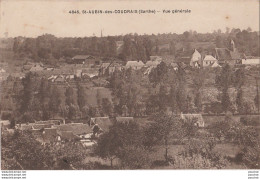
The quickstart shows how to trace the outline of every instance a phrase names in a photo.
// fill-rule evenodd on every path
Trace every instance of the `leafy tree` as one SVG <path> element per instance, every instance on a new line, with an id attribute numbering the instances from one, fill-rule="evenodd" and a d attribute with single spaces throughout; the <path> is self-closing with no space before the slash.
<path id="1" fill-rule="evenodd" d="M 40 142 L 36 141 L 32 134 L 28 132 L 23 132 L 23 133 L 16 131 L 13 136 L 6 136 L 2 137 L 2 151 L 5 151 L 3 156 L 2 154 L 2 160 L 8 161 L 7 162 L 7 163 L 11 162 L 11 165 L 4 167 L 9 167 L 5 169 L 12 170 L 35 170 L 50 169 L 54 169 L 54 166 L 55 162 L 50 152 L 51 151 L 46 151 Z"/>
<path id="2" fill-rule="evenodd" d="M 194 102 L 196 107 L 199 112 L 201 112 L 202 108 L 202 96 L 201 92 L 205 82 L 205 70 L 201 69 L 195 69 L 194 73 L 192 74 L 193 78 L 193 86 L 195 97 Z"/>
<path id="3" fill-rule="evenodd" d="M 220 89 L 222 93 L 221 99 L 222 107 L 223 111 L 227 112 L 230 108 L 230 104 L 231 104 L 229 96 L 228 91 L 229 88 L 232 83 L 232 73 L 231 68 L 227 63 L 225 66 L 224 65 L 220 74 L 216 75 L 216 84 L 219 90 Z"/>
<path id="4" fill-rule="evenodd" d="M 222 36 L 218 35 L 216 38 L 216 47 L 219 48 L 223 48 L 224 46 L 224 40 Z"/>
<path id="5" fill-rule="evenodd" d="M 69 105 L 75 104 L 74 101 L 74 91 L 72 87 L 68 87 L 67 89 L 66 87 L 65 95 L 66 97 L 65 101 L 66 105 L 71 106 Z"/>
<path id="6" fill-rule="evenodd" d="M 33 77 L 32 73 L 27 73 L 27 75 L 23 79 L 22 81 L 23 89 L 21 93 L 20 102 L 20 112 L 22 113 L 26 112 L 30 109 L 32 100 L 33 98 Z"/>
<path id="7" fill-rule="evenodd" d="M 178 140 L 182 138 L 183 136 L 182 130 L 181 129 L 181 125 L 182 125 L 180 120 L 174 117 L 168 116 L 162 113 L 155 115 L 154 118 L 155 119 L 153 122 L 146 131 L 145 134 L 146 138 L 145 143 L 145 145 L 150 146 L 163 142 L 163 143 L 165 150 L 165 154 L 164 156 L 166 161 L 168 161 L 168 151 L 169 143 L 171 139 L 176 139 Z"/>
<path id="8" fill-rule="evenodd" d="M 60 107 L 62 100 L 61 92 L 58 87 L 54 86 L 53 86 L 51 90 L 50 98 L 49 103 L 49 110 L 52 114 L 52 116 L 53 116 L 59 112 Z"/>
<path id="9" fill-rule="evenodd" d="M 158 84 L 162 83 L 165 80 L 167 72 L 168 72 L 168 68 L 166 64 L 163 62 L 161 62 L 157 67 L 152 69 L 151 73 L 149 74 L 149 78 L 150 82 L 154 83 L 155 85 Z"/>
<path id="10" fill-rule="evenodd" d="M 84 87 L 81 85 L 77 85 L 78 91 L 77 89 L 77 94 L 78 104 L 81 111 L 82 111 L 82 109 L 86 104 L 86 93 Z"/>
<path id="11" fill-rule="evenodd" d="M 110 36 L 108 38 L 108 56 L 113 57 L 115 57 L 117 52 L 117 48 L 115 38 L 114 38 Z"/>
<path id="12" fill-rule="evenodd" d="M 106 115 L 110 116 L 113 110 L 113 107 L 111 103 L 108 98 L 103 98 L 102 101 L 102 110 Z"/>
<path id="13" fill-rule="evenodd" d="M 125 162 L 125 165 L 130 163 L 130 167 L 132 167 L 133 161 L 134 160 L 127 157 L 135 157 L 131 155 L 127 156 L 126 157 L 125 153 L 134 147 L 141 147 L 143 142 L 143 133 L 141 129 L 138 125 L 137 123 L 131 121 L 128 123 L 123 123 L 117 122 L 112 126 L 110 127 L 109 132 L 102 134 L 99 138 L 97 142 L 97 144 L 94 150 L 96 154 L 102 158 L 107 159 L 109 159 L 111 163 L 111 167 L 113 167 L 113 160 L 117 158 L 121 159 L 120 160 Z"/>
<path id="14" fill-rule="evenodd" d="M 142 169 L 149 168 L 150 166 L 150 161 L 149 159 L 147 150 L 144 147 L 140 146 L 127 146 L 122 149 L 124 150 L 120 150 L 120 154 L 119 157 L 121 161 L 121 167 L 124 169 Z"/>

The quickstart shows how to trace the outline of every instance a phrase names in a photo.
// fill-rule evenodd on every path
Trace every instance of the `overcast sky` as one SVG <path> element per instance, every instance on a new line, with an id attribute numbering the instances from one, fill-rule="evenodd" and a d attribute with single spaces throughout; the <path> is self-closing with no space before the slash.
<path id="1" fill-rule="evenodd" d="M 160 0 L 148 1 L 109 1 L 105 0 L 93 1 L 52 1 L 31 1 L 15 0 L 11 1 L 1 0 L 0 38 L 7 32 L 9 37 L 21 36 L 34 37 L 47 33 L 53 34 L 58 37 L 79 37 L 96 35 L 100 36 L 101 29 L 103 29 L 103 35 L 117 35 L 131 33 L 145 34 L 169 33 L 167 32 L 178 33 L 183 33 L 184 31 L 195 30 L 202 33 L 209 32 L 219 29 L 225 31 L 225 27 L 245 29 L 250 27 L 255 31 L 259 31 L 259 0 L 202 0 L 194 2 L 194 0 L 164 1 Z M 159 11 L 165 10 L 186 9 L 190 9 L 192 13 L 186 14 L 163 14 L 162 12 L 154 14 L 114 14 L 110 15 L 100 14 L 82 14 L 76 15 L 68 14 L 69 10 L 96 10 L 119 10 L 124 9 L 137 10 L 142 9 L 146 10 L 149 9 Z"/>

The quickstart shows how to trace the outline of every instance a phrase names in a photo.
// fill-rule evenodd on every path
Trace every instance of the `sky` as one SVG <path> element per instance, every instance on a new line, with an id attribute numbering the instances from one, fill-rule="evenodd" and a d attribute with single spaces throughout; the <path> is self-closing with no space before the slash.
<path id="1" fill-rule="evenodd" d="M 80 0 L 76 1 L 69 0 L 57 1 L 58 0 L 50 1 L 37 0 L 32 1 L 18 0 L 9 1 L 5 0 L 0 0 L 0 37 L 4 36 L 5 32 L 8 32 L 8 37 L 24 36 L 29 37 L 36 37 L 45 33 L 52 34 L 58 37 L 76 37 L 93 36 L 93 34 L 100 36 L 102 30 L 104 36 L 111 35 L 118 35 L 130 33 L 146 34 L 173 33 L 181 34 L 186 31 L 192 30 L 201 33 L 210 33 L 218 29 L 225 31 L 226 27 L 245 29 L 251 27 L 253 31 L 259 31 L 259 0 L 196 0 L 179 0 L 175 1 L 165 0 L 140 1 L 134 0 L 114 0 L 110 1 L 106 0 L 88 0 L 84 1 Z M 70 10 L 96 10 L 141 10 L 152 10 L 161 11 L 154 14 L 69 14 Z M 189 9 L 192 13 L 167 14 L 161 12 L 164 10 L 174 10 L 177 9 Z"/>

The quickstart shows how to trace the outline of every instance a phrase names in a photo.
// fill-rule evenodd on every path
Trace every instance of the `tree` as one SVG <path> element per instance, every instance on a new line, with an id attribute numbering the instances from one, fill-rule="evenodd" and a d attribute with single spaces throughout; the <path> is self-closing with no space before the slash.
<path id="1" fill-rule="evenodd" d="M 242 88 L 244 84 L 245 80 L 245 73 L 243 69 L 237 69 L 234 73 L 234 75 L 232 77 L 232 81 L 236 89 L 237 93 L 236 99 L 236 103 L 238 108 L 238 112 L 241 113 L 242 113 L 243 109 L 243 100 L 244 102 L 243 96 L 243 92 Z"/>
<path id="2" fill-rule="evenodd" d="M 148 153 L 146 149 L 144 147 L 140 146 L 128 146 L 121 150 L 120 149 L 120 153 L 119 157 L 121 161 L 121 167 L 124 169 L 142 169 L 149 168 L 150 164 L 149 158 L 148 157 Z"/>
<path id="3" fill-rule="evenodd" d="M 224 46 L 224 40 L 222 36 L 218 35 L 216 38 L 216 47 L 219 48 L 223 48 Z"/>
<path id="4" fill-rule="evenodd" d="M 66 88 L 65 94 L 66 98 L 65 101 L 66 105 L 70 106 L 70 105 L 74 104 L 74 91 L 72 87 L 67 87 L 69 88 Z"/>
<path id="5" fill-rule="evenodd" d="M 86 104 L 86 93 L 84 87 L 81 85 L 77 85 L 78 91 L 77 89 L 77 94 L 78 104 L 81 111 L 82 111 L 82 109 Z"/>
<path id="6" fill-rule="evenodd" d="M 218 89 L 222 91 L 221 102 L 223 111 L 228 112 L 226 111 L 230 110 L 230 104 L 231 104 L 229 96 L 228 91 L 229 88 L 232 83 L 232 74 L 231 67 L 227 64 L 222 68 L 221 73 L 216 75 L 216 79 L 215 81 L 218 88 Z"/>
<path id="7" fill-rule="evenodd" d="M 168 161 L 168 145 L 170 141 L 170 139 L 178 139 L 182 138 L 181 121 L 178 119 L 172 116 L 168 116 L 162 113 L 158 114 L 153 117 L 154 119 L 153 123 L 149 126 L 145 132 L 146 139 L 145 141 L 145 145 L 150 146 L 163 142 L 163 143 L 165 150 L 165 154 L 164 156 L 166 161 Z"/>
<path id="8" fill-rule="evenodd" d="M 23 89 L 21 93 L 20 102 L 20 112 L 22 113 L 26 112 L 30 109 L 32 100 L 33 98 L 33 77 L 32 73 L 27 73 L 27 75 L 23 79 L 22 81 Z"/>
<path id="9" fill-rule="evenodd" d="M 215 137 L 216 137 L 220 142 L 222 137 L 226 137 L 227 135 L 227 133 L 230 128 L 230 121 L 226 120 L 222 120 L 224 121 L 219 121 L 212 123 L 209 127 L 210 134 L 211 132 L 214 136 Z"/>
<path id="10" fill-rule="evenodd" d="M 159 104 L 158 104 L 160 112 L 161 111 L 165 111 L 168 104 L 168 101 L 167 90 L 166 86 L 162 85 L 161 84 L 159 91 L 158 97 L 159 101 L 158 99 Z"/>
<path id="11" fill-rule="evenodd" d="M 10 164 L 10 161 L 12 165 L 6 166 L 8 171 L 9 170 L 43 170 L 43 169 L 47 170 L 54 169 L 55 162 L 51 153 L 47 150 L 45 150 L 41 143 L 36 140 L 30 132 L 23 132 L 23 133 L 16 131 L 13 136 L 8 135 L 2 136 L 1 145 L 3 153 L 2 157 L 6 162 Z"/>
<path id="12" fill-rule="evenodd" d="M 108 39 L 108 55 L 111 57 L 115 57 L 116 56 L 117 48 L 115 39 L 113 37 L 109 36 Z"/>
<path id="13" fill-rule="evenodd" d="M 73 104 L 72 103 L 69 107 L 68 116 L 69 119 L 71 120 L 76 118 L 77 113 L 77 109 L 75 105 Z"/>
<path id="14" fill-rule="evenodd" d="M 104 113 L 105 114 L 109 116 L 110 116 L 113 110 L 113 107 L 111 103 L 108 98 L 103 98 L 102 101 L 102 110 Z"/>
<path id="15" fill-rule="evenodd" d="M 117 158 L 125 162 L 124 165 L 131 163 L 132 166 L 132 159 L 130 163 L 130 159 L 125 157 L 131 157 L 125 155 L 127 151 L 131 151 L 129 150 L 136 147 L 142 147 L 143 141 L 143 133 L 141 129 L 137 123 L 131 121 L 127 123 L 123 123 L 117 122 L 112 126 L 110 127 L 109 132 L 102 134 L 99 138 L 96 145 L 94 150 L 96 154 L 102 158 L 106 159 L 110 159 L 111 167 L 113 167 L 113 160 Z"/>
<path id="16" fill-rule="evenodd" d="M 177 92 L 176 85 L 171 85 L 169 96 L 170 106 L 175 113 L 176 114 L 178 113 L 179 107 L 178 109 L 177 98 Z"/>
<path id="17" fill-rule="evenodd" d="M 61 92 L 58 87 L 54 86 L 53 86 L 51 90 L 51 93 L 49 103 L 49 110 L 52 114 L 52 116 L 53 116 L 59 112 L 60 107 L 62 100 Z"/>
<path id="18" fill-rule="evenodd" d="M 161 62 L 157 67 L 152 69 L 151 73 L 149 74 L 149 78 L 150 82 L 154 83 L 156 85 L 162 83 L 164 81 L 168 71 L 168 69 L 167 65 L 163 62 Z"/>
<path id="19" fill-rule="evenodd" d="M 202 107 L 202 97 L 201 92 L 204 85 L 205 79 L 205 70 L 201 69 L 195 69 L 194 73 L 192 74 L 193 78 L 193 86 L 195 97 L 194 102 L 196 107 L 199 113 L 200 111 L 201 113 Z"/>

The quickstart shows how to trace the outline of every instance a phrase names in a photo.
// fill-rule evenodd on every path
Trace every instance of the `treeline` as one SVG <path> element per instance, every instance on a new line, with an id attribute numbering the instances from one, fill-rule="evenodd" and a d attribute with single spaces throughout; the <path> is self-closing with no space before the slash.
<path id="1" fill-rule="evenodd" d="M 227 64 L 221 69 L 183 69 L 180 65 L 177 71 L 163 62 L 152 70 L 148 77 L 144 77 L 141 71 L 136 71 L 129 69 L 125 71 L 116 71 L 109 80 L 114 96 L 114 109 L 117 114 L 122 115 L 139 116 L 150 115 L 162 111 L 169 111 L 178 114 L 182 112 L 185 113 L 212 113 L 217 114 L 226 113 L 227 111 L 238 114 L 248 114 L 256 112 L 259 103 L 257 94 L 255 94 L 254 99 L 248 99 L 243 89 L 245 86 L 247 77 L 245 68 L 235 69 Z M 209 81 L 206 81 L 210 73 L 212 80 L 211 78 L 212 87 L 216 87 L 216 97 L 210 101 L 208 106 L 202 106 L 206 103 L 203 99 L 204 94 L 208 88 Z M 230 89 L 234 89 L 233 97 L 231 98 Z"/>
<path id="2" fill-rule="evenodd" d="M 228 29 L 228 27 L 224 33 L 219 30 L 212 33 L 201 34 L 194 31 L 187 31 L 182 34 L 171 33 L 167 34 L 147 35 L 129 34 L 122 36 L 95 37 L 71 38 L 58 38 L 49 34 L 45 34 L 36 38 L 28 38 L 18 37 L 14 39 L 13 50 L 16 54 L 16 58 L 28 57 L 36 61 L 41 61 L 49 63 L 54 63 L 56 59 L 65 58 L 70 58 L 78 54 L 85 54 L 103 57 L 116 57 L 125 60 L 138 60 L 147 61 L 151 55 L 172 55 L 177 56 L 179 52 L 183 51 L 183 49 L 187 51 L 191 50 L 195 48 L 201 51 L 208 51 L 205 53 L 211 53 L 214 49 L 214 47 L 230 47 L 230 39 L 233 39 L 239 51 L 246 54 L 246 55 L 259 56 L 259 36 L 258 32 L 252 32 L 250 28 L 246 30 L 234 29 Z M 204 45 L 200 45 L 200 43 L 204 43 Z"/>
<path id="3" fill-rule="evenodd" d="M 32 122 L 42 120 L 48 120 L 51 118 L 59 116 L 60 117 L 64 117 L 67 121 L 71 121 L 79 119 L 83 119 L 87 120 L 91 117 L 100 116 L 109 116 L 113 114 L 113 105 L 110 100 L 110 96 L 104 97 L 100 97 L 100 91 L 97 90 L 95 98 L 97 102 L 97 105 L 92 101 L 90 105 L 88 102 L 87 95 L 89 95 L 87 91 L 88 86 L 83 84 L 81 81 L 75 81 L 75 84 L 67 85 L 66 84 L 60 85 L 54 84 L 46 78 L 38 76 L 32 73 L 27 73 L 25 77 L 21 80 L 14 79 L 10 78 L 5 82 L 4 86 L 7 85 L 9 86 L 3 91 L 2 98 L 5 98 L 5 103 L 1 103 L 0 107 L 1 111 L 13 111 L 9 114 L 2 113 L 4 114 L 2 116 L 4 120 L 10 120 L 14 126 L 15 123 L 21 123 Z M 11 109 L 8 107 L 11 106 Z"/>

